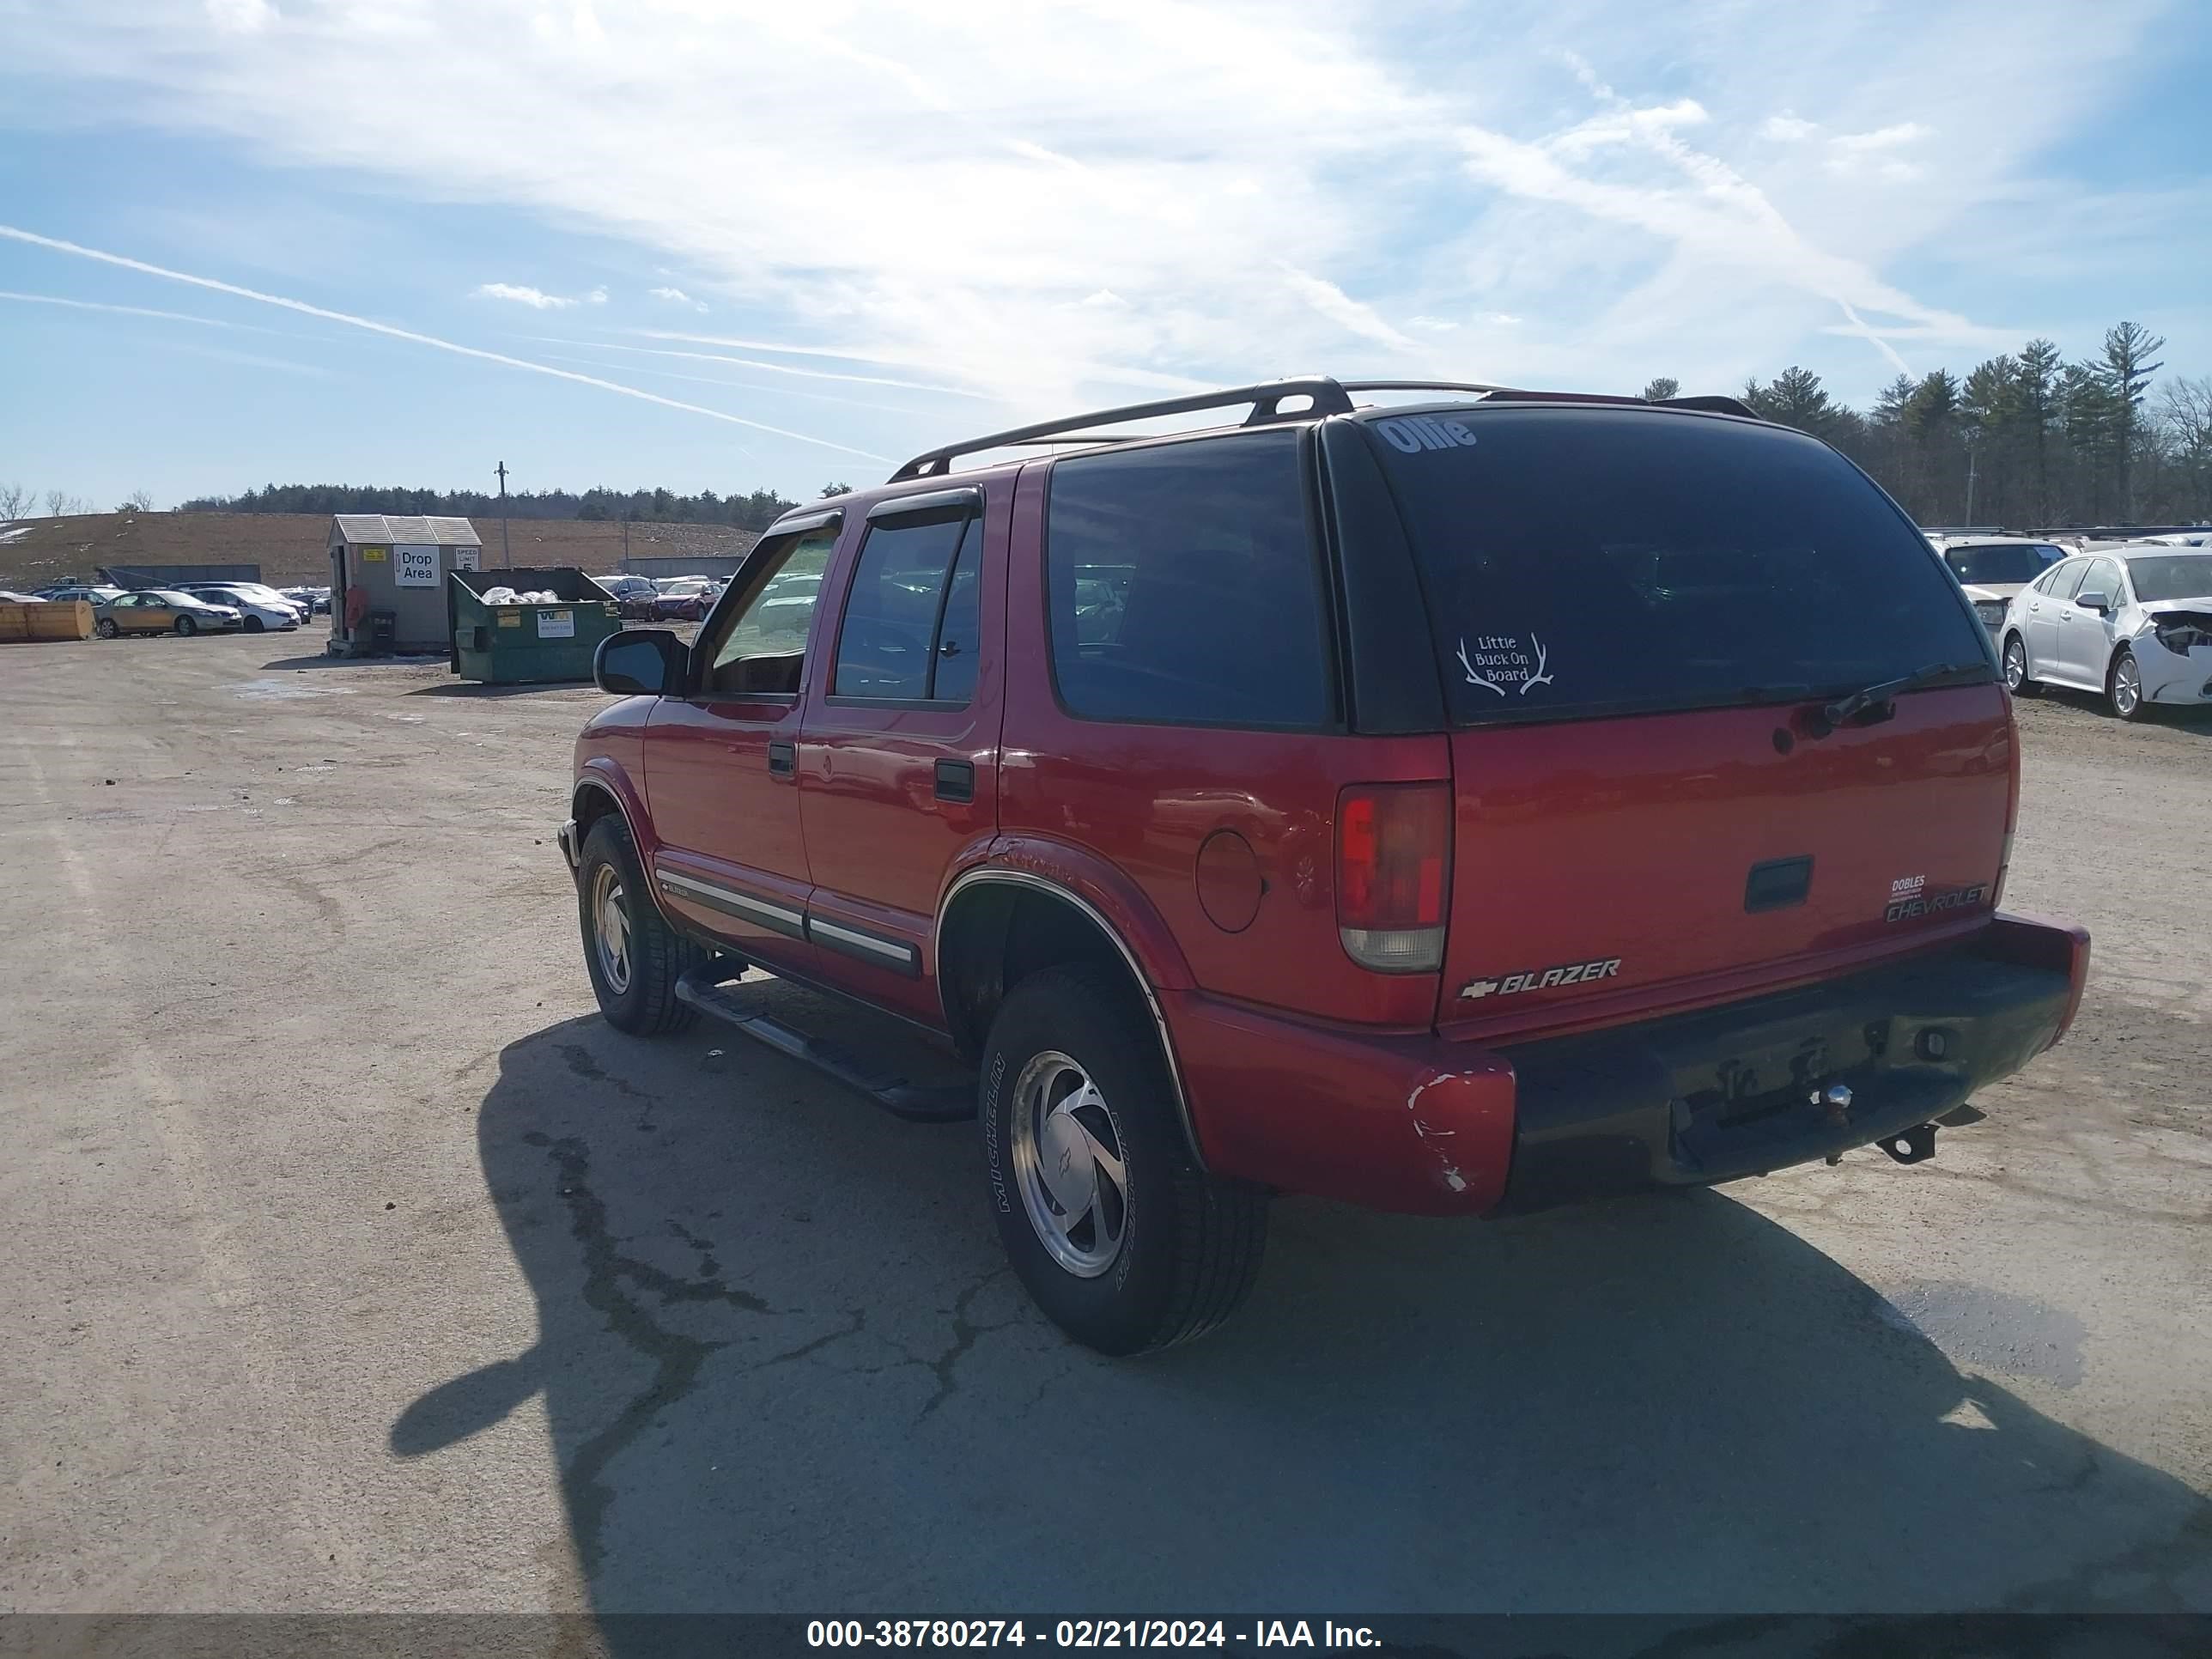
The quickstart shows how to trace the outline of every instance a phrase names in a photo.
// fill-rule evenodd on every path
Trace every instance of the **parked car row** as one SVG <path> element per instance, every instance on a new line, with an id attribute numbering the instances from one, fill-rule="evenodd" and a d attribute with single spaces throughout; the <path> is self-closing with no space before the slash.
<path id="1" fill-rule="evenodd" d="M 95 608 L 94 631 L 105 639 L 126 634 L 166 632 L 185 635 L 204 632 L 295 630 L 316 611 L 315 590 L 296 589 L 284 593 L 258 582 L 200 582 L 169 587 L 130 590 L 107 584 L 57 584 L 26 597 L 40 602 L 84 601 Z M 327 590 L 319 590 L 325 596 L 320 608 L 327 610 Z"/>
<path id="2" fill-rule="evenodd" d="M 625 620 L 702 621 L 727 584 L 726 577 L 684 576 L 653 579 L 631 574 L 617 574 L 592 579 L 617 601 Z"/>

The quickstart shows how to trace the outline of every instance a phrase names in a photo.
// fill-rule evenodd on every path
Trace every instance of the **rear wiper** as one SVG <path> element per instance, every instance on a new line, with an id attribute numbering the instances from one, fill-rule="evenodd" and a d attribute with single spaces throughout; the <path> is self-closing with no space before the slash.
<path id="1" fill-rule="evenodd" d="M 1823 720 L 1831 728 L 1840 726 L 1866 710 L 1889 706 L 1897 696 L 1915 690 L 1928 688 L 1953 677 L 1972 672 L 1987 673 L 1988 664 L 1978 661 L 1971 663 L 1951 663 L 1926 665 L 1900 678 L 1867 687 L 1826 704 L 1820 712 Z"/>

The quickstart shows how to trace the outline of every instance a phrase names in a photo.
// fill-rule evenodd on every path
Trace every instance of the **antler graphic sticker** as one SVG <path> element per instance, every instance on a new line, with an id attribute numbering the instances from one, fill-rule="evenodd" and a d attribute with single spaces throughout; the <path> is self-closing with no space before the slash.
<path id="1" fill-rule="evenodd" d="M 1456 655 L 1466 674 L 1468 683 L 1489 689 L 1503 697 L 1506 695 L 1504 689 L 1494 682 L 1478 674 L 1469 660 L 1464 637 L 1461 637 Z"/>
<path id="2" fill-rule="evenodd" d="M 1553 684 L 1553 678 L 1546 671 L 1547 653 L 1540 641 L 1532 634 L 1529 640 L 1538 653 L 1535 672 L 1522 682 L 1519 690 L 1524 696 L 1530 688 L 1539 684 Z"/>

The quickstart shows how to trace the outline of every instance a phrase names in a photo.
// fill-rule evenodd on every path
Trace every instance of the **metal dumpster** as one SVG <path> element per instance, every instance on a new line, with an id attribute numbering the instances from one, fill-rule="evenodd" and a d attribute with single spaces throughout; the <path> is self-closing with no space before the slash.
<path id="1" fill-rule="evenodd" d="M 450 571 L 447 579 L 447 604 L 452 643 L 449 667 L 461 678 L 491 684 L 589 680 L 598 644 L 623 628 L 617 602 L 584 573 L 571 567 Z M 504 587 L 519 594 L 550 592 L 558 596 L 554 603 L 487 603 L 483 595 Z"/>

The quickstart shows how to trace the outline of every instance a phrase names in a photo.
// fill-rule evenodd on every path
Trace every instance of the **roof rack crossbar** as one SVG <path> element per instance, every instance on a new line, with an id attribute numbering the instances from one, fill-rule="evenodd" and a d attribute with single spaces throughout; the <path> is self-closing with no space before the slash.
<path id="1" fill-rule="evenodd" d="M 1488 394 L 1506 391 L 1505 387 L 1493 384 L 1437 380 L 1366 380 L 1340 383 L 1346 392 L 1391 391 L 1430 391 L 1458 392 Z"/>
<path id="2" fill-rule="evenodd" d="M 907 461 L 892 474 L 890 482 L 897 483 L 943 475 L 959 456 L 1082 432 L 1086 428 L 1246 404 L 1252 406 L 1244 425 L 1264 424 L 1291 412 L 1301 416 L 1352 413 L 1352 405 L 1343 386 L 1328 376 L 1309 376 L 1272 381 L 1095 411 L 989 434 L 923 453 Z M 1310 399 L 1310 405 L 1292 412 L 1280 410 L 1282 402 L 1298 396 Z"/>

